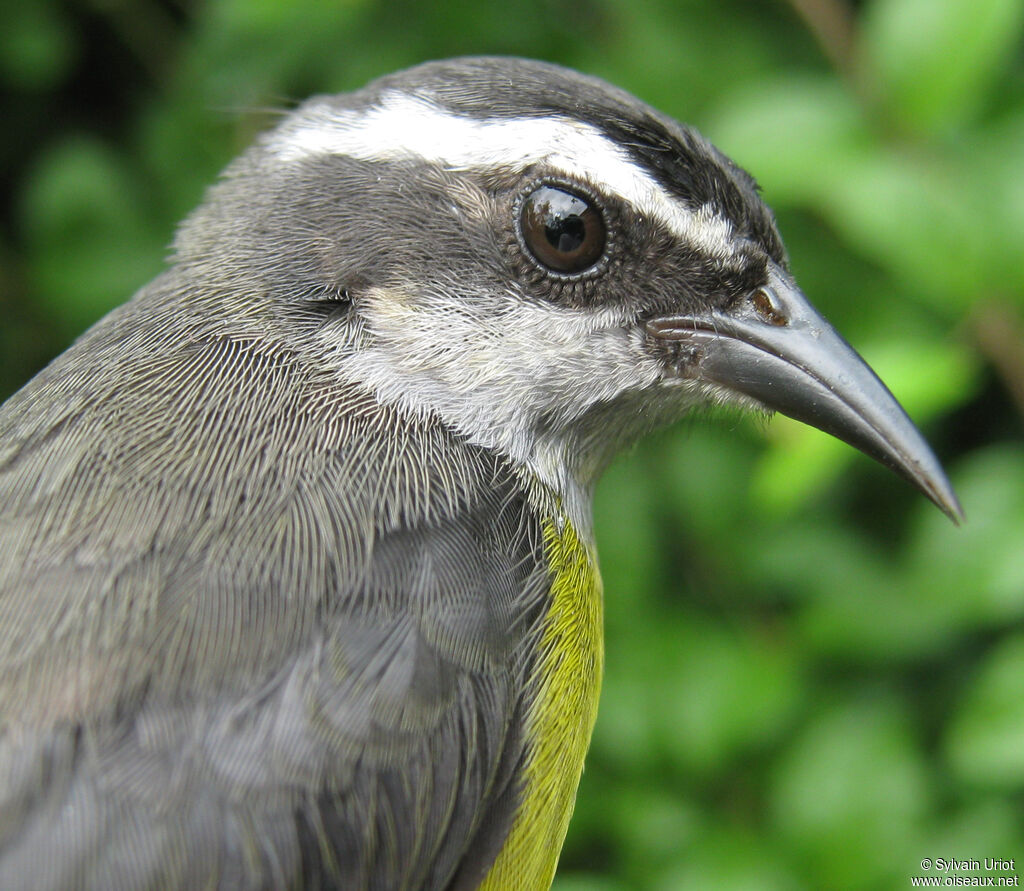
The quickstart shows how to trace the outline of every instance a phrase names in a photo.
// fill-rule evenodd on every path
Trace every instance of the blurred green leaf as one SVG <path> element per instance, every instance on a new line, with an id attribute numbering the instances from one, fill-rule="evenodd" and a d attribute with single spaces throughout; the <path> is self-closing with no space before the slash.
<path id="1" fill-rule="evenodd" d="M 668 642 L 674 652 L 664 653 L 659 662 L 673 683 L 662 691 L 667 701 L 649 703 L 659 716 L 666 749 L 677 764 L 687 764 L 698 773 L 719 769 L 737 756 L 767 743 L 781 730 L 792 713 L 800 692 L 799 672 L 785 641 L 759 635 L 756 631 L 735 632 L 707 623 L 691 622 Z"/>
<path id="2" fill-rule="evenodd" d="M 754 630 L 734 631 L 714 624 L 663 616 L 656 638 L 647 633 L 642 651 L 634 651 L 630 664 L 616 664 L 606 679 L 602 705 L 602 718 L 594 742 L 595 750 L 620 761 L 622 770 L 629 770 L 638 750 L 653 747 L 669 755 L 674 763 L 700 774 L 718 770 L 736 758 L 771 741 L 786 724 L 799 698 L 801 686 L 800 671 L 784 641 Z"/>
<path id="3" fill-rule="evenodd" d="M 729 549 L 729 535 L 744 525 L 749 506 L 748 493 L 750 471 L 756 458 L 754 435 L 749 432 L 757 426 L 757 422 L 724 413 L 697 412 L 673 430 L 638 449 L 659 485 L 658 491 L 667 513 L 675 511 L 687 534 L 699 537 L 706 556 L 712 557 L 715 552 Z"/>
<path id="4" fill-rule="evenodd" d="M 564 873 L 560 870 L 555 879 L 551 891 L 628 891 L 628 886 L 608 877 L 575 873 Z"/>
<path id="5" fill-rule="evenodd" d="M 872 150 L 874 138 L 864 125 L 859 108 L 850 93 L 835 78 L 777 76 L 745 81 L 728 97 L 712 118 L 707 128 L 708 134 L 719 147 L 756 176 L 774 205 L 782 205 L 820 202 L 835 181 L 846 177 L 849 166 Z"/>
<path id="6" fill-rule="evenodd" d="M 987 266 L 992 256 L 992 244 L 987 235 L 989 219 L 986 202 L 978 202 L 953 163 L 941 158 L 922 157 L 900 149 L 881 150 L 852 161 L 822 192 L 822 210 L 849 244 L 889 270 L 897 278 L 915 284 L 919 296 L 946 310 L 958 310 L 977 297 L 979 285 L 987 280 Z"/>
<path id="7" fill-rule="evenodd" d="M 956 851 L 957 859 L 992 857 L 991 851 L 1011 851 L 1020 850 L 1019 825 L 1020 811 L 1016 803 L 993 792 L 986 796 L 971 794 L 966 805 L 951 813 L 945 810 L 935 815 L 933 827 L 919 849 L 922 854 L 939 851 Z"/>
<path id="8" fill-rule="evenodd" d="M 953 770 L 965 782 L 997 789 L 1024 789 L 1024 697 L 1021 692 L 1024 675 L 1024 635 L 1018 634 L 999 645 L 989 656 L 981 667 L 978 677 L 969 686 L 963 703 L 953 716 L 945 738 L 946 753 Z"/>
<path id="9" fill-rule="evenodd" d="M 766 437 L 771 445 L 762 455 L 751 481 L 751 499 L 762 512 L 776 515 L 790 513 L 806 503 L 830 484 L 852 458 L 849 447 L 824 433 L 782 416 L 773 419 Z"/>
<path id="10" fill-rule="evenodd" d="M 42 293 L 59 296 L 61 303 L 53 314 L 68 333 L 78 333 L 105 312 L 129 298 L 132 293 L 160 270 L 169 235 L 151 225 L 142 207 L 143 184 L 130 173 L 123 159 L 98 141 L 81 136 L 59 146 L 39 159 L 24 191 L 22 203 L 23 224 L 28 240 L 31 275 Z"/>
<path id="11" fill-rule="evenodd" d="M 987 297 L 996 295 L 1001 299 L 1012 299 L 1020 306 L 1024 304 L 1024 264 L 1019 260 L 1024 254 L 1024 174 L 1021 161 L 1024 150 L 1024 109 L 1014 109 L 1010 114 L 985 128 L 974 131 L 963 147 L 963 161 L 960 166 L 967 185 L 984 204 L 988 215 L 985 230 L 992 242 L 991 263 L 987 278 L 979 283 L 979 291 Z"/>
<path id="12" fill-rule="evenodd" d="M 670 785 L 660 788 L 646 784 L 634 786 L 628 793 L 618 795 L 614 800 L 613 815 L 609 818 L 615 826 L 617 837 L 622 840 L 624 871 L 638 878 L 655 873 L 662 864 L 674 862 L 681 850 L 691 849 L 701 838 L 701 814 L 693 804 L 674 791 Z"/>
<path id="13" fill-rule="evenodd" d="M 607 623 L 613 625 L 621 624 L 628 624 L 630 616 L 656 584 L 660 568 L 653 546 L 658 537 L 656 498 L 651 480 L 642 473 L 639 464 L 619 459 L 610 467 L 598 487 L 595 499 L 595 527 L 599 548 L 602 576 L 606 590 L 614 592 L 614 599 L 607 607 Z"/>
<path id="14" fill-rule="evenodd" d="M 684 863 L 664 872 L 651 882 L 651 887 L 657 891 L 677 891 L 681 889 L 713 889 L 719 891 L 794 891 L 803 887 L 779 850 L 764 839 L 739 827 L 727 826 L 708 833 L 698 841 Z"/>
<path id="15" fill-rule="evenodd" d="M 839 703 L 814 718 L 781 759 L 775 778 L 772 800 L 773 815 L 783 839 L 794 856 L 805 861 L 811 869 L 811 887 L 846 889 L 892 887 L 888 882 L 905 877 L 908 852 L 918 837 L 919 825 L 930 804 L 927 770 L 907 724 L 906 709 L 895 701 L 861 699 Z"/>
<path id="16" fill-rule="evenodd" d="M 51 87 L 58 82 L 72 64 L 76 49 L 74 32 L 69 26 L 59 5 L 46 0 L 26 3 L 7 3 L 4 9 L 3 26 L 0 30 L 0 78 L 11 87 L 38 91 Z"/>
<path id="17" fill-rule="evenodd" d="M 761 543 L 757 565 L 802 603 L 793 621 L 799 649 L 806 654 L 862 666 L 881 666 L 919 657 L 944 646 L 957 628 L 962 611 L 947 601 L 934 602 L 926 611 L 910 593 L 914 588 L 896 563 L 882 555 L 865 538 L 827 524 L 789 520 Z"/>
<path id="18" fill-rule="evenodd" d="M 953 478 L 968 518 L 961 528 L 954 527 L 936 512 L 924 512 L 907 554 L 908 579 L 907 586 L 923 614 L 935 608 L 958 615 L 958 625 L 965 632 L 994 623 L 1018 620 L 1024 616 L 1024 492 L 1024 458 L 1019 449 L 1002 448 L 979 452 Z"/>
<path id="19" fill-rule="evenodd" d="M 865 75 L 882 94 L 893 119 L 920 130 L 932 131 L 958 124 L 977 115 L 986 91 L 1000 71 L 1004 59 L 1018 42 L 1024 20 L 1024 5 L 1018 0 L 873 0 L 867 10 L 861 35 Z"/>

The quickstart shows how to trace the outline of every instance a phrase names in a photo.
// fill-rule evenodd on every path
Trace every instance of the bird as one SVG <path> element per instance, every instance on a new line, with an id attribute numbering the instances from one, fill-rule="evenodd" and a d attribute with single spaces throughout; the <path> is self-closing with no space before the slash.
<path id="1" fill-rule="evenodd" d="M 611 458 L 631 443 L 709 403 L 785 414 L 835 435 L 900 473 L 955 521 L 963 514 L 938 460 L 885 385 L 810 303 L 793 279 L 777 225 L 753 178 L 698 133 L 605 81 L 549 63 L 508 57 L 467 57 L 423 63 L 344 94 L 314 96 L 287 112 L 232 163 L 178 230 L 166 270 L 85 333 L 0 408 L 0 887 L 7 889 L 312 889 L 442 891 L 548 888 L 553 880 L 596 715 L 603 667 L 602 591 L 590 508 L 594 486 Z"/>

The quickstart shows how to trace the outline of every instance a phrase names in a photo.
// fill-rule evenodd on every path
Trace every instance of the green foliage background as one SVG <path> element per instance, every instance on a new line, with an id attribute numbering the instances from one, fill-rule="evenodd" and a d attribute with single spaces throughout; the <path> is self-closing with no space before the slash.
<path id="1" fill-rule="evenodd" d="M 3 0 L 1 38 L 0 396 L 8 394 L 99 316 L 160 270 L 174 226 L 228 161 L 282 108 L 312 92 L 352 89 L 378 74 L 430 58 L 481 52 L 538 56 L 601 75 L 697 127 L 758 177 L 778 216 L 798 281 L 883 377 L 924 429 L 952 474 L 970 521 L 958 530 L 905 484 L 846 447 L 779 417 L 767 425 L 732 416 L 701 418 L 651 439 L 614 465 L 598 492 L 597 520 L 607 599 L 607 669 L 601 714 L 556 887 L 560 891 L 643 889 L 906 889 L 923 858 L 1014 857 L 1024 873 L 1024 323 L 1024 4 L 1019 0 L 629 0 L 543 0 L 514 4 L 364 0 L 138 0 Z"/>

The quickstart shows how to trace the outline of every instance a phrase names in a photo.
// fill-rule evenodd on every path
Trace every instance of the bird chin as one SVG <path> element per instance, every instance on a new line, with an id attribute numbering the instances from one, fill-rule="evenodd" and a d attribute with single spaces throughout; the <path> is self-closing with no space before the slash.
<path id="1" fill-rule="evenodd" d="M 672 395 L 677 414 L 682 415 L 691 410 L 703 407 L 722 407 L 755 413 L 769 418 L 776 413 L 774 409 L 750 396 L 713 381 L 704 380 L 694 371 L 698 363 L 685 365 L 675 364 L 667 366 L 659 385 Z"/>

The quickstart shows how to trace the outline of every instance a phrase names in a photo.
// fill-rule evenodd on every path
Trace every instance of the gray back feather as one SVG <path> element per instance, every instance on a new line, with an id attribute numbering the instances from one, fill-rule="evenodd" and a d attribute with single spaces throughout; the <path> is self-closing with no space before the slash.
<path id="1" fill-rule="evenodd" d="M 433 420 L 402 415 L 248 328 L 207 321 L 182 298 L 189 286 L 173 271 L 98 326 L 0 410 L 0 886 L 6 888 L 251 887 L 444 888 L 460 873 L 471 886 L 500 845 L 516 803 L 515 770 L 522 757 L 521 719 L 528 702 L 531 651 L 547 592 L 540 527 L 514 475 L 494 455 L 461 442 Z"/>

